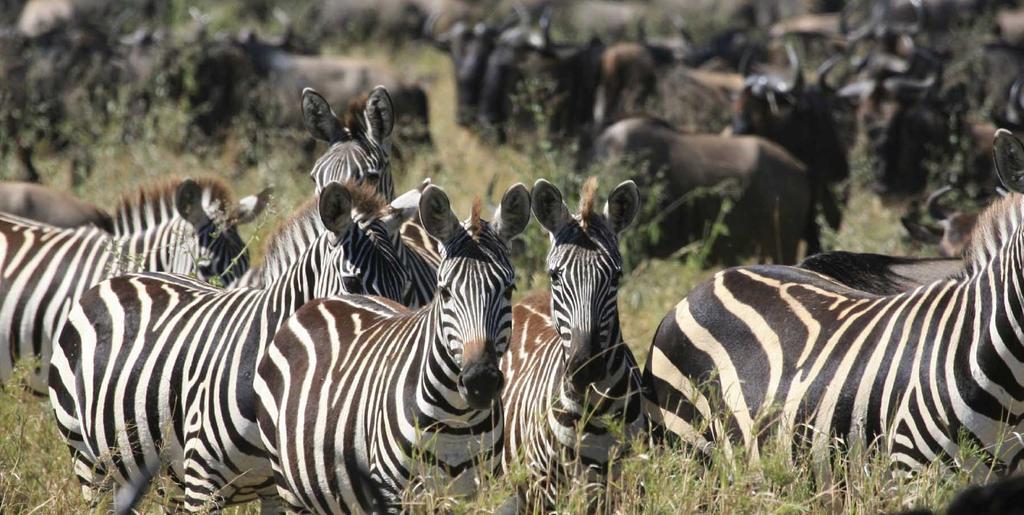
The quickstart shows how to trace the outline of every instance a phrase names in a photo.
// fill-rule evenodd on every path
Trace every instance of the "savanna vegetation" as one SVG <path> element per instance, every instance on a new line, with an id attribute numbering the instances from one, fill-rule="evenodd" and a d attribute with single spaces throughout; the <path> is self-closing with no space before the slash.
<path id="1" fill-rule="evenodd" d="M 640 440 L 618 461 L 620 472 L 609 481 L 606 502 L 614 511 L 625 513 L 740 513 L 893 512 L 920 507 L 941 507 L 971 479 L 985 479 L 985 471 L 950 472 L 937 464 L 910 477 L 893 475 L 885 458 L 864 449 L 830 461 L 791 451 L 791 442 L 784 435 L 763 448 L 757 460 L 740 450 L 717 452 L 709 461 L 690 449 L 654 447 Z M 265 239 L 278 222 L 314 191 L 307 173 L 323 144 L 309 152 L 309 137 L 301 126 L 269 129 L 256 116 L 240 115 L 223 136 L 206 142 L 192 133 L 180 99 L 156 98 L 145 113 L 134 109 L 124 94 L 103 104 L 103 115 L 85 109 L 67 121 L 73 155 L 88 155 L 88 174 L 77 173 L 66 149 L 40 152 L 35 161 L 43 182 L 104 206 L 111 206 L 123 192 L 167 175 L 222 177 L 241 195 L 274 185 L 272 208 L 243 233 L 258 264 Z M 639 172 L 637 167 L 606 167 L 575 171 L 575 149 L 549 143 L 542 133 L 518 136 L 524 144 L 497 146 L 455 124 L 455 87 L 449 58 L 427 44 L 413 41 L 379 44 L 367 39 L 353 45 L 335 34 L 322 51 L 382 60 L 425 82 L 429 95 L 431 146 L 397 143 L 393 168 L 398 193 L 416 187 L 426 177 L 447 190 L 458 213 L 466 213 L 477 196 L 493 209 L 502 190 L 513 182 L 547 178 L 567 192 L 576 191 L 588 175 L 598 175 L 602 192 Z M 0 391 L 0 513 L 85 513 L 91 509 L 80 495 L 67 452 L 54 426 L 48 400 L 33 395 L 15 381 Z M 623 247 L 628 269 L 619 298 L 625 337 L 640 363 L 662 316 L 696 284 L 717 271 L 703 262 L 705 242 L 687 247 L 674 259 L 654 260 L 630 252 L 642 239 L 658 237 L 651 224 L 631 228 Z M 869 173 L 867 151 L 860 145 L 851 153 L 852 177 L 845 186 L 844 223 L 838 232 L 825 232 L 825 248 L 902 255 L 928 255 L 929 251 L 910 241 L 898 220 L 906 205 L 887 204 L 866 188 Z M 413 512 L 479 513 L 496 509 L 511 492 L 508 479 L 485 476 L 482 491 L 474 500 L 448 497 L 442 492 L 410 497 Z M 525 235 L 525 251 L 516 258 L 519 278 L 518 297 L 548 287 L 543 261 L 548 248 L 547 235 L 534 223 Z M 216 2 L 205 11 L 211 30 L 232 30 L 254 25 L 240 8 Z M 568 485 L 557 509 L 564 512 L 586 512 L 591 493 Z M 18 178 L 20 171 L 14 156 L 8 154 L 0 164 L 0 174 L 4 179 Z M 168 17 L 175 24 L 188 24 L 187 6 L 175 1 Z M 142 510 L 156 513 L 162 503 L 158 492 L 151 492 Z M 257 513 L 258 505 L 231 509 L 237 513 Z M 649 201 L 663 192 L 641 191 Z M 529 95 L 523 95 L 524 108 L 530 109 Z M 722 20 L 711 18 L 704 25 L 713 26 Z M 22 363 L 22 373 L 33 364 Z"/>

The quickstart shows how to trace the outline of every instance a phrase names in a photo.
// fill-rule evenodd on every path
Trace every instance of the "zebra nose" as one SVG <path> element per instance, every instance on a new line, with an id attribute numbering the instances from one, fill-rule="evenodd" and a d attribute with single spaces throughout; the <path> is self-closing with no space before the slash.
<path id="1" fill-rule="evenodd" d="M 574 330 L 572 336 L 569 355 L 566 365 L 566 372 L 572 385 L 578 390 L 582 390 L 597 379 L 601 371 L 601 361 L 598 355 L 598 336 L 592 332 Z"/>
<path id="2" fill-rule="evenodd" d="M 475 361 L 464 369 L 460 375 L 460 389 L 467 403 L 471 407 L 475 409 L 485 409 L 490 407 L 492 402 L 499 396 L 502 390 L 504 381 L 503 375 L 496 365 L 489 360 Z"/>

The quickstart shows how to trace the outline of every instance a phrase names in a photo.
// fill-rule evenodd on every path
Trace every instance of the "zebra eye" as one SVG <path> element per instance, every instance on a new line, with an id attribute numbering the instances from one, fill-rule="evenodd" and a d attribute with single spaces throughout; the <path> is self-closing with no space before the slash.
<path id="1" fill-rule="evenodd" d="M 442 285 L 438 287 L 438 291 L 443 301 L 448 302 L 451 300 L 452 296 L 450 289 L 446 285 Z"/>
<path id="2" fill-rule="evenodd" d="M 551 283 L 556 285 L 560 283 L 561 276 L 561 272 L 557 269 L 552 269 L 554 270 L 549 271 L 549 276 Z"/>
<path id="3" fill-rule="evenodd" d="M 506 289 L 504 293 L 506 299 L 511 300 L 513 293 L 516 289 L 516 285 L 514 284 L 510 284 Z"/>

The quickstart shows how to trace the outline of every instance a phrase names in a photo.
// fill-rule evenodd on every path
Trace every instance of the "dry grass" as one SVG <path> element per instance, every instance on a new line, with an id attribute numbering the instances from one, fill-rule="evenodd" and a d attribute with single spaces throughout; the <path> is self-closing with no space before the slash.
<path id="1" fill-rule="evenodd" d="M 613 482 L 608 502 L 623 513 L 687 513 L 697 511 L 729 513 L 887 512 L 916 506 L 934 506 L 944 503 L 966 478 L 930 469 L 907 481 L 893 478 L 883 460 L 869 457 L 855 458 L 843 469 L 847 487 L 830 487 L 814 481 L 810 459 L 793 458 L 785 445 L 767 450 L 760 461 L 751 465 L 743 456 L 717 456 L 707 467 L 685 450 L 648 447 L 638 441 L 636 453 L 622 460 L 622 475 Z M 239 196 L 254 193 L 269 183 L 277 188 L 273 210 L 246 230 L 255 235 L 254 254 L 260 256 L 261 237 L 313 190 L 305 171 L 313 160 L 300 151 L 304 136 L 298 131 L 286 134 L 266 133 L 250 127 L 239 128 L 224 147 L 212 152 L 181 147 L 184 119 L 173 107 L 165 106 L 152 115 L 144 134 L 129 145 L 123 144 L 114 125 L 94 145 L 96 162 L 93 174 L 76 191 L 77 195 L 107 206 L 125 189 L 167 174 L 224 176 L 234 185 Z M 517 180 L 531 184 L 537 177 L 560 177 L 561 185 L 576 182 L 558 152 L 523 153 L 508 147 L 491 147 L 454 124 L 454 90 L 448 58 L 423 46 L 403 49 L 394 54 L 382 49 L 358 49 L 354 52 L 398 63 L 403 70 L 428 79 L 434 149 L 402 148 L 403 159 L 395 164 L 398 192 L 414 187 L 426 176 L 449 191 L 459 216 L 467 216 L 473 197 L 481 195 L 486 205 L 495 206 L 505 188 Z M 15 383 L 0 392 L 0 484 L 0 513 L 73 513 L 90 511 L 80 496 L 71 469 L 68 453 L 55 430 L 47 401 L 28 394 Z M 646 261 L 627 274 L 619 301 L 625 336 L 641 363 L 646 357 L 648 344 L 662 316 L 699 281 L 714 272 L 676 261 Z M 833 248 L 901 254 L 916 250 L 906 242 L 898 222 L 899 209 L 885 206 L 855 182 L 842 231 L 827 238 Z M 471 501 L 434 496 L 413 507 L 414 511 L 450 510 L 453 514 L 493 510 L 509 494 L 508 481 L 488 477 L 480 497 Z M 548 243 L 534 223 L 525 239 L 532 250 L 519 261 L 523 293 L 547 286 L 540 265 Z M 39 166 L 47 182 L 67 189 L 67 162 L 57 155 L 40 159 Z M 580 489 L 566 490 L 560 510 L 567 512 L 585 512 L 589 496 Z M 239 165 L 239 155 L 246 151 L 243 136 L 252 136 L 264 149 L 255 165 Z M 13 162 L 0 163 L 3 175 L 13 174 Z M 602 178 L 601 193 L 616 183 L 610 178 Z M 867 163 L 855 161 L 856 174 L 863 174 Z M 497 185 L 491 197 L 484 196 L 490 183 Z M 256 506 L 238 508 L 238 512 L 255 513 Z"/>

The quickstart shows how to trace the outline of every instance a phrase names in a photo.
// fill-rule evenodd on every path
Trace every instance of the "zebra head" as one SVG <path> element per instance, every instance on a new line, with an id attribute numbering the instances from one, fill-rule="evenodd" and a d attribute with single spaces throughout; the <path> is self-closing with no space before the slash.
<path id="1" fill-rule="evenodd" d="M 237 225 L 251 222 L 266 208 L 273 190 L 268 188 L 258 194 L 241 199 L 237 205 L 229 208 L 220 206 L 212 202 L 215 213 L 209 213 L 206 206 L 211 203 L 207 192 L 196 180 L 186 179 L 180 183 L 175 193 L 175 207 L 180 217 L 193 227 L 198 244 L 197 255 L 195 256 L 197 276 L 205 282 L 217 277 L 225 284 L 230 284 L 243 275 L 249 268 L 248 250 L 237 231 Z"/>
<path id="2" fill-rule="evenodd" d="M 524 230 L 530 218 L 530 195 L 524 185 L 516 184 L 506 192 L 492 222 L 481 220 L 479 200 L 475 205 L 470 219 L 463 223 L 459 222 L 444 191 L 433 185 L 427 187 L 422 194 L 419 205 L 421 224 L 430 235 L 442 243 L 441 252 L 442 258 L 437 273 L 438 283 L 434 306 L 439 317 L 440 337 L 449 359 L 443 361 L 451 363 L 457 376 L 458 391 L 469 406 L 476 409 L 486 409 L 500 395 L 504 381 L 498 365 L 501 357 L 507 348 L 512 321 L 511 296 L 515 286 L 515 273 L 509 258 L 509 240 Z"/>
<path id="3" fill-rule="evenodd" d="M 580 212 L 575 215 L 570 213 L 557 187 L 542 179 L 537 181 L 532 192 L 534 213 L 540 223 L 550 234 L 551 248 L 547 258 L 547 265 L 550 281 L 552 323 L 562 341 L 565 359 L 566 380 L 579 393 L 601 377 L 607 368 L 610 351 L 621 342 L 617 304 L 617 292 L 622 272 L 622 258 L 618 248 L 618 235 L 634 220 L 639 208 L 639 192 L 632 180 L 621 183 L 611 193 L 602 214 L 593 212 L 596 179 L 592 178 L 584 186 L 580 203 Z"/>
<path id="4" fill-rule="evenodd" d="M 386 204 L 371 186 L 331 182 L 320 193 L 318 208 L 321 221 L 331 235 L 326 263 L 333 268 L 330 273 L 322 274 L 317 287 L 317 296 L 328 296 L 334 294 L 366 294 L 382 296 L 397 301 L 401 300 L 409 278 L 398 257 L 392 235 L 410 215 L 403 211 L 385 211 Z"/>
<path id="5" fill-rule="evenodd" d="M 394 108 L 389 94 L 383 86 L 377 86 L 368 96 L 361 115 L 350 116 L 347 126 L 343 126 L 324 97 L 311 88 L 304 89 L 302 95 L 302 107 L 304 124 L 312 136 L 329 144 L 329 148 L 315 163 L 311 173 L 318 191 L 331 182 L 346 182 L 351 180 L 373 184 L 378 192 L 390 201 L 394 196 L 394 186 L 390 167 L 391 135 L 394 124 Z"/>

